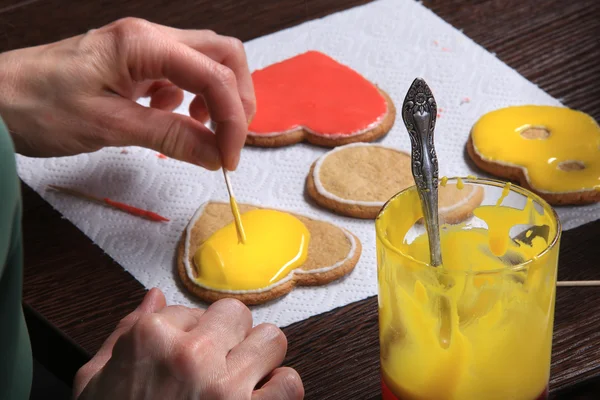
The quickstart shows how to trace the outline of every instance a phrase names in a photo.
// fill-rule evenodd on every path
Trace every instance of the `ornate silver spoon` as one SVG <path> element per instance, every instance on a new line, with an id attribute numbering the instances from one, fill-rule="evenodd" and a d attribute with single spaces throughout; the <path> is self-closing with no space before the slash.
<path id="1" fill-rule="evenodd" d="M 428 236 L 430 252 L 430 265 L 435 267 L 442 264 L 438 210 L 438 163 L 434 145 L 434 131 L 437 114 L 437 106 L 431 90 L 423 79 L 418 78 L 413 81 L 403 102 L 402 113 L 403 120 L 410 136 L 412 148 L 411 162 L 413 175 L 419 195 L 424 216 L 424 221 Z"/>

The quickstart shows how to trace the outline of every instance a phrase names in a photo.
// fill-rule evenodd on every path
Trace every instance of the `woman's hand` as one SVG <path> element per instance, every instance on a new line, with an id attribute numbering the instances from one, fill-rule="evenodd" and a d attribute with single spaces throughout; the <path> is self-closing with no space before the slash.
<path id="1" fill-rule="evenodd" d="M 138 308 L 124 319 L 91 361 L 80 369 L 75 379 L 74 397 L 80 399 L 199 399 L 289 400 L 303 399 L 304 392 L 300 376 L 291 368 L 277 368 L 284 358 L 287 348 L 287 342 L 283 332 L 273 325 L 262 324 L 252 328 L 252 317 L 248 308 L 238 301 L 229 299 L 219 301 L 211 305 L 206 311 L 179 306 L 165 307 L 165 296 L 157 289 L 152 289 Z"/>
<path id="2" fill-rule="evenodd" d="M 255 111 L 254 91 L 243 46 L 239 40 L 218 35 L 209 31 L 178 30 L 137 19 L 127 18 L 82 35 L 51 44 L 8 52 L 0 55 L 0 114 L 11 131 L 18 152 L 30 156 L 60 156 L 95 151 L 106 146 L 138 145 L 154 149 L 171 157 L 213 169 L 223 166 L 230 170 L 236 169 L 247 132 L 247 126 Z M 170 112 L 182 103 L 184 89 L 196 95 L 190 106 L 190 117 Z M 134 101 L 143 96 L 151 96 L 151 108 L 141 106 Z M 215 135 L 203 125 L 209 116 L 216 125 Z"/>

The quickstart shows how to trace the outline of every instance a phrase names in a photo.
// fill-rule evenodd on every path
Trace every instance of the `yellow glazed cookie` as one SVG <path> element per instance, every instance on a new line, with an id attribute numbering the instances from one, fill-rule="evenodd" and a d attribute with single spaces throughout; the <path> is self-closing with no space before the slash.
<path id="1" fill-rule="evenodd" d="M 600 201 L 600 128 L 595 120 L 587 114 L 566 108 L 560 107 L 530 105 L 504 108 L 485 114 L 473 126 L 467 148 L 469 155 L 480 168 L 498 177 L 518 181 L 521 185 L 534 191 L 551 204 L 582 204 Z"/>
<path id="2" fill-rule="evenodd" d="M 178 251 L 178 273 L 185 287 L 192 293 L 204 301 L 213 302 L 226 297 L 236 298 L 248 305 L 261 304 L 285 295 L 297 285 L 310 286 L 327 284 L 351 272 L 357 263 L 361 253 L 361 245 L 357 237 L 346 230 L 329 223 L 281 211 L 244 204 L 239 205 L 247 240 L 242 244 L 238 239 L 229 203 L 210 202 L 201 206 L 194 215 L 182 235 Z"/>

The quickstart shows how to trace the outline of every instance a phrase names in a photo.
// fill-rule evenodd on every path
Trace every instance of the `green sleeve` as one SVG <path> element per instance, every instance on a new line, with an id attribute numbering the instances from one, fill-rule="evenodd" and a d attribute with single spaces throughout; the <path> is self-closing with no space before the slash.
<path id="1" fill-rule="evenodd" d="M 31 347 L 22 309 L 23 262 L 21 228 L 21 205 L 20 188 L 16 168 L 14 147 L 4 124 L 0 118 L 0 399 L 15 400 L 28 400 L 30 391 L 32 376 L 32 360 Z"/>

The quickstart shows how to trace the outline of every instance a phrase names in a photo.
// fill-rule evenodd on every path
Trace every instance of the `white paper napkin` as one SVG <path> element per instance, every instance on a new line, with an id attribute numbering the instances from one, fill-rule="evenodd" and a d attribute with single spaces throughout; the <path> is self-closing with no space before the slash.
<path id="1" fill-rule="evenodd" d="M 500 107 L 522 104 L 560 105 L 559 101 L 550 96 L 420 4 L 411 0 L 381 0 L 247 42 L 246 47 L 251 69 L 260 68 L 311 49 L 322 51 L 356 70 L 388 92 L 398 107 L 414 77 L 422 76 L 434 91 L 440 112 L 436 132 L 436 140 L 441 176 L 483 175 L 465 162 L 464 147 L 471 125 L 484 113 Z M 200 204 L 209 200 L 228 200 L 221 172 L 208 171 L 171 159 L 160 159 L 155 152 L 140 148 L 109 148 L 95 153 L 63 158 L 36 159 L 18 156 L 19 174 L 24 181 L 41 195 L 146 287 L 160 287 L 171 304 L 206 306 L 185 293 L 174 271 L 174 256 L 177 242 L 189 219 Z M 270 322 L 283 326 L 377 294 L 374 222 L 340 217 L 308 204 L 304 196 L 304 183 L 310 164 L 326 150 L 308 145 L 296 145 L 280 149 L 244 148 L 241 164 L 232 178 L 237 200 L 285 209 L 336 223 L 354 232 L 363 243 L 363 254 L 354 272 L 338 282 L 315 288 L 298 288 L 284 298 L 252 310 L 256 323 Z M 147 221 L 97 205 L 44 190 L 47 184 L 67 185 L 155 211 L 171 219 L 171 223 L 161 224 Z M 561 207 L 558 212 L 566 230 L 600 218 L 600 205 L 580 207 Z M 399 115 L 395 125 L 381 143 L 409 150 L 409 139 Z M 192 97 L 187 93 L 184 103 L 176 112 L 186 113 Z"/>

